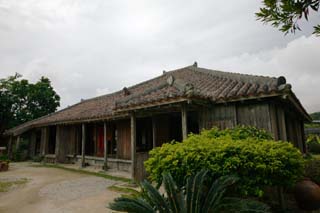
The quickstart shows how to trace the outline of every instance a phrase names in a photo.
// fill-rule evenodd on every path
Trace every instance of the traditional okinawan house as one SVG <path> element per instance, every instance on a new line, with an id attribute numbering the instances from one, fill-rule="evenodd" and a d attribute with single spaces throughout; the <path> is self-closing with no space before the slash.
<path id="1" fill-rule="evenodd" d="M 224 72 L 200 68 L 196 64 L 172 71 L 165 72 L 160 76 L 114 93 L 86 100 L 64 109 L 21 125 L 7 131 L 10 136 L 9 151 L 14 143 L 17 147 L 22 136 L 30 141 L 29 156 L 41 155 L 48 162 L 59 162 L 63 163 L 76 162 L 83 166 L 87 163 L 92 164 L 99 164 L 105 167 L 131 172 L 133 178 L 138 180 L 144 177 L 145 173 L 143 163 L 148 157 L 148 151 L 172 140 L 182 141 L 190 132 L 197 133 L 202 129 L 207 129 L 216 126 L 220 128 L 231 128 L 237 125 L 250 125 L 267 130 L 278 140 L 289 141 L 302 151 L 306 152 L 304 137 L 304 122 L 311 119 L 291 89 L 291 85 L 286 83 L 285 77 L 275 78 Z"/>

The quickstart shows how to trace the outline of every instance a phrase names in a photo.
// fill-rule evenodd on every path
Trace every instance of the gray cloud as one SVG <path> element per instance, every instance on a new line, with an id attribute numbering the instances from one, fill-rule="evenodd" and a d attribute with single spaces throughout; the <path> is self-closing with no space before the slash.
<path id="1" fill-rule="evenodd" d="M 214 1 L 161 1 L 106 1 L 38 0 L 11 1 L 0 0 L 0 78 L 19 72 L 32 81 L 39 79 L 41 75 L 48 76 L 61 97 L 63 107 L 77 102 L 82 98 L 87 98 L 111 92 L 161 74 L 163 69 L 168 70 L 188 65 L 197 60 L 202 67 L 263 75 L 284 75 L 293 85 L 293 89 L 309 111 L 320 110 L 319 102 L 313 94 L 315 89 L 320 90 L 316 82 L 320 80 L 318 72 L 319 38 L 311 37 L 312 25 L 320 18 L 313 14 L 310 23 L 302 23 L 303 32 L 286 36 L 269 26 L 265 26 L 256 20 L 254 15 L 262 2 L 246 0 L 236 1 L 226 6 L 224 2 Z"/>
<path id="2" fill-rule="evenodd" d="M 273 76 L 279 76 L 284 75 L 286 78 L 288 83 L 292 84 L 293 90 L 309 112 L 319 111 L 320 107 L 320 102 L 316 92 L 320 91 L 320 83 L 319 85 L 320 75 L 319 69 L 320 67 L 320 60 L 316 60 L 320 54 L 320 39 L 313 36 L 307 37 L 303 36 L 290 42 L 284 48 L 275 48 L 251 54 L 245 53 L 241 55 L 223 59 L 215 62 L 210 65 L 218 69 L 233 71 L 237 72 Z"/>

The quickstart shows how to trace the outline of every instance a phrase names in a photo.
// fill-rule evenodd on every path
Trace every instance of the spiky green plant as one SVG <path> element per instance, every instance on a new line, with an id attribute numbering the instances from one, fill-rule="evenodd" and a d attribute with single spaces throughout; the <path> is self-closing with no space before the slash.
<path id="1" fill-rule="evenodd" d="M 116 211 L 152 213 L 156 212 L 163 213 L 200 213 L 223 212 L 269 212 L 269 207 L 262 203 L 257 201 L 232 197 L 228 197 L 226 191 L 237 182 L 238 178 L 233 176 L 223 176 L 211 182 L 207 171 L 200 171 L 195 176 L 189 177 L 185 186 L 180 188 L 177 185 L 170 174 L 171 173 L 163 173 L 163 183 L 165 191 L 165 194 L 161 194 L 158 190 L 147 181 L 143 181 L 141 184 L 142 192 L 140 196 L 136 197 L 122 197 L 116 198 L 114 202 L 110 204 L 109 208 Z"/>

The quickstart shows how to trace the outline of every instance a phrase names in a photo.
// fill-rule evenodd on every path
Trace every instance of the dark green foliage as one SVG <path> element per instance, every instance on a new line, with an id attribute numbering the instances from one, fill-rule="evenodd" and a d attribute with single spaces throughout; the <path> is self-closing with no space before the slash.
<path id="1" fill-rule="evenodd" d="M 35 156 L 31 159 L 35 162 L 42 162 L 44 159 L 44 157 L 39 155 Z"/>
<path id="2" fill-rule="evenodd" d="M 9 159 L 7 154 L 2 154 L 4 155 L 0 155 L 0 161 L 8 161 Z"/>
<path id="3" fill-rule="evenodd" d="M 320 128 L 320 123 L 308 123 L 304 124 L 304 127 L 307 128 Z"/>
<path id="4" fill-rule="evenodd" d="M 187 178 L 195 174 L 202 169 L 207 169 L 218 177 L 226 175 L 236 175 L 240 178 L 238 190 L 242 195 L 263 196 L 263 189 L 267 186 L 279 186 L 290 187 L 302 176 L 304 163 L 303 158 L 299 150 L 291 144 L 287 142 L 278 142 L 271 140 L 265 140 L 271 137 L 264 131 L 260 131 L 251 127 L 236 127 L 238 128 L 219 131 L 218 129 L 204 130 L 198 135 L 190 135 L 187 140 L 181 143 L 177 142 L 166 143 L 159 147 L 150 151 L 150 157 L 145 163 L 145 167 L 151 180 L 162 184 L 162 172 L 170 172 L 176 181 L 180 186 L 186 183 Z"/>
<path id="5" fill-rule="evenodd" d="M 307 139 L 307 147 L 309 152 L 316 154 L 320 154 L 320 137 L 316 135 L 309 135 Z"/>
<path id="6" fill-rule="evenodd" d="M 305 172 L 305 176 L 309 178 L 313 181 L 319 185 L 320 185 L 320 155 L 316 156 L 313 156 L 309 159 L 306 162 Z"/>
<path id="7" fill-rule="evenodd" d="M 263 0 L 264 5 L 256 15 L 258 19 L 265 23 L 272 23 L 270 24 L 286 34 L 290 32 L 293 33 L 297 30 L 301 30 L 297 22 L 304 17 L 307 21 L 311 10 L 318 12 L 319 10 L 319 6 L 320 0 Z M 320 37 L 320 25 L 316 25 L 314 28 L 314 34 Z"/>
<path id="8" fill-rule="evenodd" d="M 310 116 L 313 120 L 320 120 L 320 112 L 313 112 L 315 113 L 311 113 Z"/>
<path id="9" fill-rule="evenodd" d="M 43 77 L 37 82 L 33 84 L 24 79 L 20 79 L 22 75 L 16 74 L 15 76 L 11 76 L 5 79 L 0 79 L 0 136 L 4 130 L 18 125 L 33 119 L 46 115 L 55 111 L 60 104 L 60 97 L 56 93 L 52 87 L 49 79 L 44 77 Z"/>
<path id="10" fill-rule="evenodd" d="M 194 213 L 225 212 L 269 212 L 269 207 L 262 203 L 252 200 L 241 199 L 234 197 L 228 197 L 227 190 L 235 184 L 238 178 L 231 176 L 224 176 L 212 181 L 211 176 L 213 175 L 207 175 L 208 171 L 200 171 L 194 176 L 189 177 L 187 180 L 187 184 L 183 187 L 178 187 L 172 176 L 168 173 L 163 173 L 163 179 L 165 194 L 161 194 L 159 190 L 152 186 L 149 182 L 145 181 L 141 183 L 142 191 L 140 196 L 131 198 L 125 197 L 116 198 L 114 202 L 110 204 L 110 208 L 117 211 L 136 212 L 156 212 L 165 213 L 169 212 L 176 213 Z"/>

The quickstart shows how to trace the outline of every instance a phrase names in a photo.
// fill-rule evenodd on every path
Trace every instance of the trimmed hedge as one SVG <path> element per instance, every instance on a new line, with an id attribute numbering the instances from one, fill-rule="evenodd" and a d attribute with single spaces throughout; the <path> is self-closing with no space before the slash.
<path id="1" fill-rule="evenodd" d="M 237 127 L 234 129 L 229 129 L 220 131 L 216 128 L 202 131 L 199 135 L 192 134 L 182 143 L 174 141 L 163 145 L 150 151 L 150 157 L 145 163 L 145 167 L 150 176 L 151 180 L 161 184 L 163 172 L 170 172 L 178 185 L 183 185 L 188 177 L 203 169 L 207 169 L 217 177 L 225 175 L 236 175 L 240 177 L 239 186 L 239 192 L 244 195 L 262 196 L 264 186 L 281 186 L 290 187 L 302 176 L 304 167 L 304 161 L 300 151 L 291 144 L 286 142 L 276 142 L 272 140 L 270 135 L 264 131 L 251 127 Z"/>

